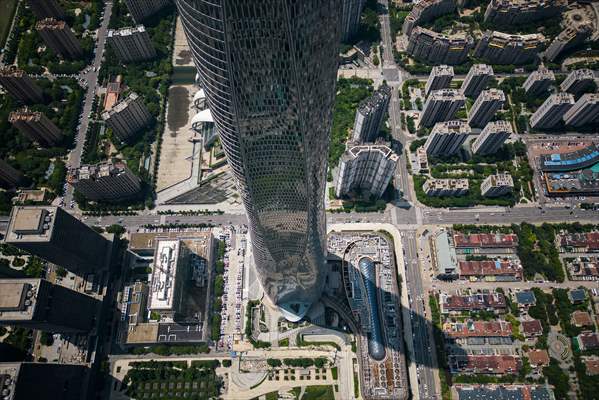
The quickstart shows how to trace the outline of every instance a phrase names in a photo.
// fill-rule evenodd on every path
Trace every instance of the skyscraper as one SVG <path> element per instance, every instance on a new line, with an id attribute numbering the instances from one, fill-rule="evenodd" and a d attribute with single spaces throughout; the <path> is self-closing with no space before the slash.
<path id="1" fill-rule="evenodd" d="M 538 95 L 546 92 L 555 80 L 555 76 L 553 72 L 545 67 L 541 65 L 537 70 L 532 72 L 528 77 L 524 83 L 523 86 L 527 94 L 532 95 Z"/>
<path id="2" fill-rule="evenodd" d="M 15 66 L 11 65 L 11 66 L 0 68 L 0 85 L 2 85 L 9 94 L 18 100 L 29 103 L 42 102 L 43 100 L 43 93 L 41 89 L 24 71 L 19 69 Z"/>
<path id="3" fill-rule="evenodd" d="M 599 94 L 595 93 L 588 93 L 581 96 L 572 107 L 564 115 L 564 120 L 567 125 L 579 127 L 599 120 Z"/>
<path id="4" fill-rule="evenodd" d="M 560 85 L 560 89 L 564 92 L 570 93 L 576 95 L 589 88 L 593 85 L 595 79 L 595 75 L 593 70 L 589 69 L 579 69 L 577 70 L 573 70 Z"/>
<path id="5" fill-rule="evenodd" d="M 353 140 L 360 143 L 369 142 L 373 142 L 377 138 L 387 111 L 391 94 L 391 88 L 384 83 L 373 95 L 361 102 L 356 113 L 353 131 Z"/>
<path id="6" fill-rule="evenodd" d="M 512 128 L 509 122 L 501 120 L 502 121 L 489 122 L 482 131 L 473 143 L 472 148 L 473 153 L 482 155 L 493 154 L 499 150 L 505 141 L 513 132 Z"/>
<path id="7" fill-rule="evenodd" d="M 424 148 L 429 156 L 450 156 L 458 152 L 463 144 L 471 133 L 471 129 L 466 122 L 458 120 L 454 120 L 450 121 L 437 123 L 433 128 L 424 145 Z"/>
<path id="8" fill-rule="evenodd" d="M 476 97 L 484 90 L 491 79 L 494 75 L 493 69 L 490 65 L 484 64 L 474 64 L 470 69 L 463 82 L 461 88 L 465 96 L 472 97 Z"/>
<path id="9" fill-rule="evenodd" d="M 365 0 L 342 0 L 342 8 L 341 36 L 343 42 L 350 40 L 357 32 L 359 27 L 361 15 Z"/>
<path id="10" fill-rule="evenodd" d="M 552 95 L 544 101 L 544 103 L 534 112 L 530 118 L 530 126 L 535 129 L 547 129 L 552 128 L 560 122 L 565 114 L 574 104 L 574 98 L 572 94 L 561 92 L 552 94 Z"/>
<path id="11" fill-rule="evenodd" d="M 132 17 L 136 23 L 140 23 L 147 17 L 156 13 L 161 9 L 169 4 L 171 0 L 124 0 L 125 3 Z"/>
<path id="12" fill-rule="evenodd" d="M 460 90 L 454 89 L 440 89 L 442 90 L 433 91 L 428 97 L 423 107 L 423 111 L 421 113 L 419 122 L 420 126 L 431 127 L 436 123 L 452 119 L 456 113 L 465 103 L 465 96 Z"/>
<path id="13" fill-rule="evenodd" d="M 323 205 L 328 151 L 337 69 L 341 0 L 265 0 L 247 5 L 235 0 L 176 0 L 177 5 L 204 89 L 228 160 L 238 184 L 247 213 L 257 271 L 266 294 L 289 320 L 298 320 L 304 316 L 312 303 L 319 298 L 324 283 L 325 233 L 325 215 Z"/>
<path id="14" fill-rule="evenodd" d="M 131 198 L 138 194 L 141 189 L 141 180 L 128 168 L 124 162 L 118 161 L 108 161 L 92 165 L 84 165 L 76 169 L 70 170 L 66 181 L 73 186 L 76 190 L 89 200 L 98 201 L 111 201 L 116 202 Z"/>
<path id="15" fill-rule="evenodd" d="M 438 66 L 434 66 L 425 85 L 425 95 L 428 96 L 431 91 L 447 88 L 449 87 L 454 76 L 454 72 L 453 67 L 445 65 Z"/>
<path id="16" fill-rule="evenodd" d="M 131 92 L 128 97 L 120 101 L 109 110 L 102 113 L 101 116 L 118 140 L 122 141 L 126 140 L 144 127 L 149 126 L 153 118 L 146 107 L 142 98 L 136 92 Z"/>

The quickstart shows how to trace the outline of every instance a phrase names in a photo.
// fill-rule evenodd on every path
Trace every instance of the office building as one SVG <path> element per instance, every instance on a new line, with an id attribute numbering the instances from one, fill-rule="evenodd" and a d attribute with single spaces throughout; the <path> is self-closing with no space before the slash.
<path id="1" fill-rule="evenodd" d="M 537 70 L 532 72 L 527 78 L 523 85 L 524 88 L 527 95 L 537 96 L 546 92 L 555 81 L 555 76 L 553 72 L 545 67 L 541 65 Z"/>
<path id="2" fill-rule="evenodd" d="M 474 41 L 472 37 L 463 33 L 447 36 L 422 27 L 415 27 L 412 31 L 409 37 L 408 43 L 406 51 L 413 57 L 427 63 L 434 64 L 446 64 L 453 65 L 460 64 L 466 61 L 469 51 L 474 47 Z"/>
<path id="3" fill-rule="evenodd" d="M 84 165 L 76 169 L 70 170 L 66 181 L 73 186 L 77 192 L 83 195 L 86 199 L 94 201 L 101 201 L 116 202 L 129 199 L 139 194 L 141 187 L 141 180 L 128 168 L 124 162 L 119 161 L 115 162 L 111 161 L 107 161 L 93 165 Z"/>
<path id="4" fill-rule="evenodd" d="M 545 37 L 541 34 L 533 34 L 519 35 L 511 34 L 495 31 L 486 31 L 476 47 L 474 53 L 474 57 L 483 59 L 492 64 L 513 64 L 517 65 L 530 63 L 535 61 L 539 52 L 543 49 L 545 42 Z"/>
<path id="5" fill-rule="evenodd" d="M 83 51 L 79 42 L 68 25 L 63 21 L 50 18 L 46 18 L 36 23 L 36 29 L 42 38 L 44 42 L 55 54 L 64 58 L 77 59 L 83 55 Z"/>
<path id="6" fill-rule="evenodd" d="M 0 85 L 13 97 L 21 102 L 30 103 L 39 103 L 43 102 L 43 94 L 42 90 L 24 71 L 19 69 L 15 66 L 12 65 L 7 67 L 0 67 Z"/>
<path id="7" fill-rule="evenodd" d="M 533 114 L 530 119 L 530 126 L 534 129 L 549 129 L 554 127 L 561 122 L 564 115 L 574 104 L 574 98 L 571 94 L 562 92 L 551 95 Z"/>
<path id="8" fill-rule="evenodd" d="M 54 284 L 44 279 L 28 278 L 18 279 L 0 279 L 0 324 L 11 325 L 55 333 L 78 332 L 88 332 L 93 328 L 96 314 L 99 310 L 99 302 L 94 298 L 66 287 Z"/>
<path id="9" fill-rule="evenodd" d="M 35 16 L 39 20 L 47 18 L 65 19 L 65 14 L 63 10 L 59 5 L 57 0 L 28 0 L 27 2 L 31 10 Z"/>
<path id="10" fill-rule="evenodd" d="M 468 116 L 468 122 L 471 127 L 483 127 L 494 117 L 496 113 L 503 105 L 505 101 L 505 96 L 503 90 L 491 88 L 493 89 L 484 90 L 480 93 L 473 105 Z"/>
<path id="11" fill-rule="evenodd" d="M 85 365 L 63 364 L 52 362 L 48 363 L 44 362 L 35 363 L 29 362 L 13 362 L 9 363 L 0 363 L 0 392 L 3 400 L 88 400 L 90 371 Z"/>
<path id="12" fill-rule="evenodd" d="M 415 27 L 421 24 L 432 20 L 442 15 L 452 13 L 456 8 L 456 0 L 423 0 L 414 5 L 405 19 L 402 28 L 402 33 L 406 35 L 410 35 Z"/>
<path id="13" fill-rule="evenodd" d="M 579 45 L 591 36 L 593 30 L 593 26 L 591 22 L 584 24 L 580 24 L 573 26 L 566 26 L 564 30 L 556 37 L 553 40 L 545 51 L 545 58 L 551 62 L 555 61 L 562 52 Z"/>
<path id="14" fill-rule="evenodd" d="M 182 21 L 199 74 L 202 86 L 205 90 L 222 144 L 245 205 L 258 275 L 267 296 L 291 320 L 299 320 L 320 296 L 325 279 L 325 253 L 326 249 L 324 197 L 328 148 L 337 75 L 339 31 L 340 23 L 339 0 L 264 0 L 252 4 L 251 8 L 235 0 L 220 0 L 217 5 L 211 0 L 176 0 Z"/>
<path id="15" fill-rule="evenodd" d="M 438 122 L 447 121 L 453 118 L 455 114 L 465 103 L 465 97 L 461 91 L 456 89 L 440 89 L 442 90 L 433 91 L 428 97 L 423 107 L 420 117 L 420 126 L 430 127 Z"/>
<path id="16" fill-rule="evenodd" d="M 108 111 L 103 112 L 101 116 L 116 137 L 120 141 L 125 141 L 134 134 L 143 128 L 149 126 L 153 120 L 152 116 L 149 112 L 144 103 L 142 98 L 135 92 L 131 92 L 126 98 L 120 101 Z"/>
<path id="17" fill-rule="evenodd" d="M 110 260 L 111 242 L 100 234 L 59 207 L 45 206 L 14 206 L 11 212 L 9 224 L 5 238 L 5 242 L 62 267 L 76 274 L 93 273 L 105 268 Z"/>
<path id="18" fill-rule="evenodd" d="M 508 121 L 499 120 L 501 121 L 489 122 L 485 127 L 480 134 L 472 144 L 472 150 L 474 154 L 481 155 L 495 154 L 509 137 L 513 132 L 511 125 Z"/>
<path id="19" fill-rule="evenodd" d="M 564 114 L 564 120 L 566 125 L 578 127 L 599 121 L 599 94 L 595 93 L 588 93 L 581 96 L 577 102 Z"/>
<path id="20" fill-rule="evenodd" d="M 9 114 L 9 122 L 23 134 L 27 138 L 32 142 L 36 142 L 42 145 L 51 146 L 61 141 L 63 135 L 59 128 L 48 118 L 42 112 L 32 111 L 26 108 L 20 110 Z"/>
<path id="21" fill-rule="evenodd" d="M 355 36 L 359 28 L 362 10 L 365 4 L 365 0 L 342 0 L 341 40 L 344 42 L 348 42 L 351 38 Z"/>
<path id="22" fill-rule="evenodd" d="M 135 27 L 128 27 L 120 29 L 112 29 L 107 32 L 107 40 L 114 52 L 122 63 L 128 63 L 148 60 L 156 57 L 156 53 L 150 37 L 148 33 L 143 25 L 139 25 Z"/>
<path id="23" fill-rule="evenodd" d="M 166 6 L 173 3 L 171 0 L 124 0 L 129 12 L 136 23 L 140 23 L 146 18 L 156 13 Z"/>
<path id="24" fill-rule="evenodd" d="M 372 145 L 362 145 L 350 146 L 341 158 L 335 189 L 336 197 L 342 197 L 357 189 L 370 193 L 371 196 L 378 198 L 382 196 L 391 180 L 394 174 L 399 157 L 387 146 L 379 144 Z"/>
<path id="25" fill-rule="evenodd" d="M 458 152 L 463 144 L 471 133 L 470 128 L 466 122 L 457 120 L 442 122 L 435 124 L 424 145 L 424 148 L 428 156 L 450 156 Z"/>
<path id="26" fill-rule="evenodd" d="M 4 160 L 0 159 L 0 186 L 6 189 L 16 188 L 23 179 L 23 174 L 19 171 L 14 168 Z"/>
<path id="27" fill-rule="evenodd" d="M 425 95 L 428 96 L 431 91 L 447 88 L 449 88 L 451 82 L 454 76 L 454 72 L 453 67 L 445 65 L 439 66 L 434 66 L 425 85 Z"/>
<path id="28" fill-rule="evenodd" d="M 576 96 L 582 92 L 592 87 L 595 82 L 595 75 L 592 69 L 579 69 L 571 72 L 566 78 L 560 85 L 560 89 L 564 92 L 570 93 Z"/>
<path id="29" fill-rule="evenodd" d="M 353 140 L 359 143 L 372 142 L 377 138 L 385 117 L 387 113 L 389 102 L 391 95 L 391 88 L 384 83 L 379 89 L 375 91 L 373 95 L 361 102 L 356 112 L 353 133 Z"/>
<path id="30" fill-rule="evenodd" d="M 461 196 L 466 195 L 469 190 L 469 183 L 468 179 L 428 179 L 423 186 L 423 190 L 427 196 L 434 197 Z"/>
<path id="31" fill-rule="evenodd" d="M 485 178 L 481 184 L 481 194 L 486 197 L 498 197 L 506 195 L 512 192 L 514 188 L 514 184 L 512 176 L 508 173 L 498 173 L 500 174 L 491 175 Z"/>
<path id="32" fill-rule="evenodd" d="M 484 17 L 484 21 L 499 25 L 507 26 L 523 24 L 544 19 L 551 18 L 560 14 L 566 8 L 568 0 L 492 0 L 487 6 Z"/>
<path id="33" fill-rule="evenodd" d="M 461 89 L 465 96 L 471 97 L 475 98 L 485 89 L 494 75 L 492 66 L 485 64 L 473 64 L 462 83 Z"/>

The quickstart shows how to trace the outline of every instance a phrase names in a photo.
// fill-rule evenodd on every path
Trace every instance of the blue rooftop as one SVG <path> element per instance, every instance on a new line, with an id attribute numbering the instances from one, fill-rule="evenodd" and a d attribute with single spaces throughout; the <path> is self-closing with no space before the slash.
<path id="1" fill-rule="evenodd" d="M 536 298 L 533 292 L 531 291 L 522 291 L 516 293 L 516 300 L 518 304 L 523 305 L 534 305 L 536 302 Z"/>

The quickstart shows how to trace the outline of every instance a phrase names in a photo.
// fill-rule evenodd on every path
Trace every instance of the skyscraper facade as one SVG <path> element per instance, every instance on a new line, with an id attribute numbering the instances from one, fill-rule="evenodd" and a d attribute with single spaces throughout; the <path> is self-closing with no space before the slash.
<path id="1" fill-rule="evenodd" d="M 265 0 L 247 5 L 235 0 L 177 0 L 176 2 L 207 99 L 229 163 L 237 182 L 247 212 L 256 268 L 266 294 L 289 320 L 298 320 L 304 316 L 313 302 L 319 298 L 324 283 L 326 247 L 324 197 L 328 150 L 337 68 L 341 0 Z"/>
<path id="2" fill-rule="evenodd" d="M 43 93 L 41 89 L 24 71 L 19 69 L 14 65 L 0 68 L 0 85 L 11 95 L 18 100 L 28 103 L 43 102 Z"/>
<path id="3" fill-rule="evenodd" d="M 468 116 L 468 122 L 471 127 L 484 127 L 495 115 L 498 110 L 502 107 L 505 100 L 505 96 L 503 90 L 492 88 L 487 90 L 483 90 L 477 98 L 472 107 Z"/>
<path id="4" fill-rule="evenodd" d="M 359 28 L 361 13 L 364 6 L 365 0 L 342 0 L 342 20 L 341 31 L 342 41 L 347 41 L 351 39 L 357 32 Z"/>

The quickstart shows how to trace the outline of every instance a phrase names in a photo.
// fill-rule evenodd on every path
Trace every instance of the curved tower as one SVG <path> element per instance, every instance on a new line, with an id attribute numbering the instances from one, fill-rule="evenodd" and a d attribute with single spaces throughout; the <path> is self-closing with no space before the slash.
<path id="1" fill-rule="evenodd" d="M 289 320 L 299 320 L 319 297 L 325 280 L 324 270 L 326 249 L 324 199 L 327 159 L 336 79 L 341 0 L 176 0 L 186 34 L 226 156 L 234 174 L 247 212 L 255 262 L 260 279 L 266 293 Z"/>

